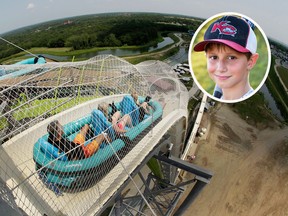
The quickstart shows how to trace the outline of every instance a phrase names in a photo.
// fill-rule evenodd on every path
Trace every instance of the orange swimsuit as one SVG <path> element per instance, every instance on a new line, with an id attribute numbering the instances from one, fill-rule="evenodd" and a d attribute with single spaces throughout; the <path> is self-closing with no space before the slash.
<path id="1" fill-rule="evenodd" d="M 97 152 L 97 151 L 99 147 L 99 143 L 96 142 L 96 140 L 94 140 L 88 144 L 89 145 L 84 146 L 85 140 L 85 136 L 84 138 L 83 134 L 79 133 L 79 135 L 78 133 L 74 139 L 74 143 L 76 143 L 82 146 L 82 148 L 84 152 L 86 158 L 90 157 L 91 156 L 96 152 Z"/>

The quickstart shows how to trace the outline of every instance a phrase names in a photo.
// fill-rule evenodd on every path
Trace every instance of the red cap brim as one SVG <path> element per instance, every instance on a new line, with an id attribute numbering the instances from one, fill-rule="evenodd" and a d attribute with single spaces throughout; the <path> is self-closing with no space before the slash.
<path id="1" fill-rule="evenodd" d="M 207 44 L 212 42 L 217 43 L 221 43 L 226 45 L 239 52 L 244 53 L 250 52 L 249 50 L 234 42 L 228 40 L 222 39 L 209 39 L 211 40 L 206 40 L 198 43 L 198 44 L 195 45 L 193 50 L 197 52 L 202 51 L 204 51 Z"/>

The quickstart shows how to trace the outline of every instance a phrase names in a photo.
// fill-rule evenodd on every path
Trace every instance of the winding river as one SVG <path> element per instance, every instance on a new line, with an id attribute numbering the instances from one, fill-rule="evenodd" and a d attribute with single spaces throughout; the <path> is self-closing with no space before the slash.
<path id="1" fill-rule="evenodd" d="M 147 47 L 143 48 L 132 49 L 126 48 L 122 48 L 110 49 L 99 51 L 95 51 L 87 53 L 81 54 L 75 56 L 76 59 L 81 59 L 83 58 L 88 59 L 98 55 L 109 54 L 116 56 L 122 57 L 123 56 L 129 56 L 138 55 L 145 52 L 150 52 L 161 49 L 162 48 L 166 46 L 174 43 L 174 41 L 169 37 L 163 37 L 163 41 L 159 42 L 156 46 Z M 55 56 L 57 55 L 44 54 L 45 57 L 57 60 L 58 61 L 70 61 L 72 57 L 70 56 Z M 35 54 L 38 55 L 40 54 Z"/>

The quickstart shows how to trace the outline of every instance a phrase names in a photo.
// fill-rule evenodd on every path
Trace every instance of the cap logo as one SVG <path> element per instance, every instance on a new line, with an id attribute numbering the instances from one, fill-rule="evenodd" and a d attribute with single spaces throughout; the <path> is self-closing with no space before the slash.
<path id="1" fill-rule="evenodd" d="M 213 26 L 211 30 L 211 33 L 216 32 L 218 30 L 219 30 L 219 34 L 229 35 L 231 36 L 235 36 L 237 32 L 237 30 L 233 25 L 227 24 L 231 21 L 222 21 L 220 22 L 216 22 Z"/>

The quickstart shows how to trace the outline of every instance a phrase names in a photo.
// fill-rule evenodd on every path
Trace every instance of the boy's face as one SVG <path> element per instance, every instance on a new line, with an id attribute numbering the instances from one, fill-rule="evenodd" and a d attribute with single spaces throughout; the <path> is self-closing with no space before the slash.
<path id="1" fill-rule="evenodd" d="M 235 89 L 241 85 L 245 85 L 250 83 L 248 79 L 249 75 L 249 72 L 253 67 L 256 62 L 253 61 L 253 56 L 248 60 L 245 54 L 236 51 L 228 46 L 224 45 L 218 46 L 216 44 L 208 47 L 210 48 L 206 50 L 207 65 L 208 73 L 211 78 L 220 88 L 225 89 Z"/>

